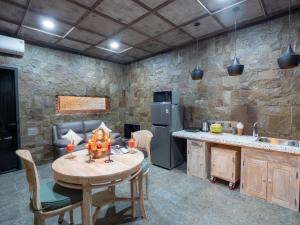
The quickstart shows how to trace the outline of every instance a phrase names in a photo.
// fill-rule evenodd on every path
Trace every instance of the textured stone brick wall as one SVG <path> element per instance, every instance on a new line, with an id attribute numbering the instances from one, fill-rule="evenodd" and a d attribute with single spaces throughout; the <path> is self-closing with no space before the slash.
<path id="1" fill-rule="evenodd" d="M 238 54 L 245 67 L 244 75 L 237 77 L 228 77 L 226 69 L 233 57 L 233 33 L 227 34 L 204 40 L 199 43 L 199 53 L 196 52 L 195 45 L 190 46 L 124 66 L 91 58 L 26 44 L 26 54 L 22 59 L 0 56 L 0 65 L 15 67 L 19 70 L 19 95 L 21 127 L 21 147 L 30 149 L 38 163 L 46 162 L 52 160 L 52 136 L 51 129 L 52 125 L 65 121 L 101 118 L 114 130 L 122 132 L 124 122 L 141 124 L 142 128 L 150 129 L 150 105 L 152 101 L 152 92 L 159 90 L 176 90 L 182 93 L 181 103 L 185 109 L 185 126 L 199 126 L 205 119 L 240 120 L 246 124 L 246 132 L 251 135 L 251 126 L 257 120 L 260 125 L 259 133 L 262 135 L 300 139 L 300 67 L 288 70 L 279 70 L 277 64 L 277 58 L 286 47 L 287 41 L 287 17 L 283 17 L 243 29 L 239 31 L 237 40 Z M 108 114 L 90 115 L 81 114 L 64 116 L 55 114 L 55 95 L 66 95 L 97 96 L 106 95 L 112 97 L 112 112 Z M 296 51 L 300 53 L 300 12 L 293 15 L 295 25 L 292 32 L 293 38 L 293 45 Z M 205 72 L 204 79 L 200 81 L 191 81 L 190 74 L 196 63 L 200 63 Z M 28 128 L 38 128 L 38 135 L 28 136 Z M 126 90 L 124 98 L 122 90 Z"/>
<path id="2" fill-rule="evenodd" d="M 126 122 L 141 124 L 143 128 L 150 129 L 150 104 L 152 100 L 152 92 L 158 90 L 178 90 L 182 95 L 182 104 L 185 108 L 185 126 L 199 126 L 205 119 L 236 120 L 244 121 L 247 127 L 246 132 L 251 135 L 251 126 L 257 120 L 260 125 L 259 133 L 263 135 L 290 138 L 300 139 L 300 67 L 288 70 L 278 70 L 277 59 L 287 44 L 288 21 L 287 17 L 282 17 L 243 29 L 238 31 L 237 48 L 241 63 L 245 65 L 244 75 L 236 77 L 228 77 L 226 69 L 234 55 L 233 48 L 233 33 L 223 35 L 208 39 L 200 42 L 198 55 L 194 45 L 131 64 L 126 69 L 128 89 L 126 95 L 127 101 Z M 295 50 L 300 54 L 300 12 L 292 16 L 295 23 L 292 33 Z M 200 81 L 191 81 L 190 73 L 196 63 L 200 63 L 205 72 L 204 79 Z"/>
<path id="3" fill-rule="evenodd" d="M 21 135 L 21 142 L 22 148 L 30 149 L 38 163 L 42 163 L 52 159 L 52 134 L 51 129 L 53 125 L 65 121 L 77 121 L 87 119 L 96 119 L 100 118 L 106 122 L 107 126 L 117 131 L 122 131 L 124 120 L 124 105 L 122 99 L 123 80 L 124 68 L 122 65 L 112 63 L 82 56 L 35 46 L 26 44 L 26 49 L 24 57 L 20 59 L 10 57 L 0 56 L 0 65 L 10 66 L 18 68 L 19 74 L 19 95 Z M 89 115 L 91 114 L 63 115 L 56 115 L 55 110 L 55 95 L 103 96 L 107 96 L 111 97 L 112 103 L 112 112 L 107 114 Z M 38 128 L 38 134 L 33 136 L 28 136 L 28 128 Z"/>

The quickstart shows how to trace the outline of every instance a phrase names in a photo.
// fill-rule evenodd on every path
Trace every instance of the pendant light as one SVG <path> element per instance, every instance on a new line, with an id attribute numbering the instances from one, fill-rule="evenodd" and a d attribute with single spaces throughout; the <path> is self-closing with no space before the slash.
<path id="1" fill-rule="evenodd" d="M 299 57 L 293 50 L 291 44 L 291 27 L 290 29 L 291 23 L 291 0 L 289 2 L 289 28 L 288 38 L 289 44 L 285 53 L 280 56 L 282 57 L 278 58 L 278 64 L 281 69 L 288 69 L 296 67 L 299 65 Z"/>
<path id="2" fill-rule="evenodd" d="M 237 57 L 236 50 L 237 52 L 236 41 L 237 23 L 237 13 L 240 9 L 239 7 L 235 7 L 234 6 L 233 11 L 235 14 L 235 27 L 234 38 L 235 44 L 234 51 L 235 49 L 235 54 L 233 62 L 227 69 L 229 76 L 237 76 L 242 74 L 244 69 L 244 65 L 241 65 L 238 58 Z"/>
<path id="3" fill-rule="evenodd" d="M 192 80 L 201 80 L 203 78 L 204 72 L 201 68 L 199 64 L 196 64 L 195 68 L 194 69 L 191 73 L 191 76 Z M 200 24 L 201 23 L 198 22 L 194 23 L 194 27 L 195 25 L 196 27 L 200 25 Z M 196 55 L 198 59 L 198 37 L 197 39 L 197 53 Z"/>

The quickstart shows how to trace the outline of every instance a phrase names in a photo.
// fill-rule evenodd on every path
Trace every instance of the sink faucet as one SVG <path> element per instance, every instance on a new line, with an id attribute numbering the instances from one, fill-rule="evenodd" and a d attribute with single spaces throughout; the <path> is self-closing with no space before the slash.
<path id="1" fill-rule="evenodd" d="M 258 137 L 258 122 L 255 122 L 253 125 L 253 137 Z"/>

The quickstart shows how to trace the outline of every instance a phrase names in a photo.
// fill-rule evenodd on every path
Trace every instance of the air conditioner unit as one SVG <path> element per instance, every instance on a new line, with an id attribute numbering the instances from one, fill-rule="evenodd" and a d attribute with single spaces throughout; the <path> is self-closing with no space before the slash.
<path id="1" fill-rule="evenodd" d="M 6 36 L 0 35 L 0 54 L 11 55 L 19 57 L 23 57 L 25 50 L 25 41 L 20 39 L 10 37 Z"/>

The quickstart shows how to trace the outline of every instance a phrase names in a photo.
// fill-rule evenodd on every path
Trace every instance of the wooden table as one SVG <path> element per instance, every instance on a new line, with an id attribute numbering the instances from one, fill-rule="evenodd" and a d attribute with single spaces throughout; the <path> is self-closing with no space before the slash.
<path id="1" fill-rule="evenodd" d="M 82 219 L 83 225 L 92 225 L 92 188 L 110 184 L 120 180 L 124 180 L 141 169 L 142 164 L 144 157 L 143 153 L 139 151 L 133 154 L 116 155 L 112 155 L 111 158 L 114 162 L 110 163 L 105 163 L 106 157 L 100 159 L 96 159 L 94 163 L 87 163 L 88 157 L 88 150 L 83 150 L 72 153 L 76 156 L 74 159 L 66 159 L 66 156 L 62 156 L 53 162 L 52 167 L 54 174 L 54 180 L 61 185 L 72 188 L 82 189 L 83 199 Z M 141 207 L 143 207 L 143 191 L 141 191 L 139 196 Z M 138 177 L 140 185 L 142 185 L 142 175 L 139 175 Z"/>

